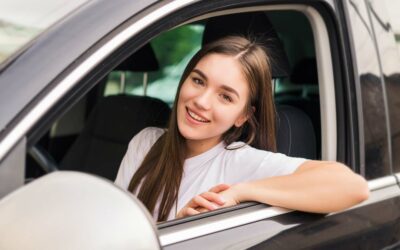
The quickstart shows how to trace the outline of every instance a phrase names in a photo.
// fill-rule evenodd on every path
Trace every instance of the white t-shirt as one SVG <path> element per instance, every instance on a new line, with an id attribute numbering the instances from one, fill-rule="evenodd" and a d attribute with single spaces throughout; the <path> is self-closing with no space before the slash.
<path id="1" fill-rule="evenodd" d="M 289 157 L 283 154 L 256 149 L 248 145 L 232 150 L 226 149 L 223 141 L 202 154 L 186 159 L 184 163 L 184 171 L 178 195 L 177 207 L 174 206 L 169 215 L 168 220 L 175 218 L 176 212 L 184 206 L 195 196 L 204 192 L 217 185 L 222 183 L 233 184 L 275 176 L 285 175 L 293 173 L 306 159 L 300 158 Z M 150 127 L 144 129 L 140 132 L 130 141 L 129 146 L 120 166 L 115 182 L 115 184 L 124 189 L 127 189 L 133 175 L 140 165 L 147 153 L 155 142 L 166 131 L 160 128 Z M 240 146 L 244 142 L 234 142 L 228 146 L 228 148 Z M 157 219 L 158 212 L 157 206 L 152 216 Z"/>

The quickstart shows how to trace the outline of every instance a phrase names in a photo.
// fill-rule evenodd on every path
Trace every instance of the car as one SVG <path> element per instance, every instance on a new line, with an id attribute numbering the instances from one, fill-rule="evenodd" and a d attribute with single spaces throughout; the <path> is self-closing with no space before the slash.
<path id="1" fill-rule="evenodd" d="M 140 249 L 278 249 L 322 248 L 335 249 L 394 249 L 400 246 L 400 47 L 400 22 L 397 14 L 400 4 L 393 0 L 310 0 L 298 1 L 268 0 L 224 0 L 202 1 L 195 0 L 137 1 L 78 0 L 67 3 L 60 1 L 3 1 L 0 13 L 0 150 L 0 248 L 11 249 L 135 248 Z M 307 213 L 251 202 L 179 219 L 158 223 L 154 222 L 139 200 L 112 184 L 131 137 L 146 126 L 164 127 L 167 123 L 180 75 L 191 56 L 205 43 L 221 35 L 250 33 L 262 38 L 272 55 L 275 101 L 278 108 L 278 151 L 294 156 L 342 162 L 367 179 L 370 192 L 370 199 L 343 211 L 326 215 Z"/>

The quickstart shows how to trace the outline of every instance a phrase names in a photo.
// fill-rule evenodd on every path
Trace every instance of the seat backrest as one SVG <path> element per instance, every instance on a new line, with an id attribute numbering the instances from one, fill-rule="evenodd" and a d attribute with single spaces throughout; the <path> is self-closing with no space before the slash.
<path id="1" fill-rule="evenodd" d="M 170 113 L 170 109 L 168 105 L 159 99 L 143 96 L 136 96 L 119 95 L 106 97 L 99 101 L 93 109 L 83 130 L 61 162 L 60 169 L 65 170 L 76 170 L 99 175 L 111 180 L 115 179 L 121 160 L 127 149 L 130 139 L 141 130 L 149 126 L 162 127 L 166 127 Z"/>
<path id="2" fill-rule="evenodd" d="M 61 161 L 59 168 L 62 170 L 75 170 L 95 174 L 111 180 L 115 179 L 120 163 L 132 137 L 143 129 L 150 126 L 161 127 L 165 127 L 169 118 L 170 112 L 169 106 L 161 100 L 155 98 L 144 96 L 136 96 L 121 94 L 115 96 L 99 97 L 93 108 L 81 133 L 72 145 Z M 133 54 L 117 66 L 114 70 L 118 71 L 143 72 L 153 71 L 159 69 L 159 65 L 154 52 L 150 44 L 146 44 Z"/>
<path id="3" fill-rule="evenodd" d="M 314 129 L 311 121 L 309 117 L 301 110 L 297 108 L 291 106 L 283 105 L 277 105 L 277 151 L 284 154 L 295 157 L 300 157 L 310 159 L 316 159 L 317 155 L 316 143 L 316 139 Z"/>

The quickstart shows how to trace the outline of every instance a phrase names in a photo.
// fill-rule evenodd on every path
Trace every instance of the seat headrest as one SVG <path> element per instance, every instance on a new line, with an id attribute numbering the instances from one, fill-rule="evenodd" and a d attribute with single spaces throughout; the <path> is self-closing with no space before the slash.
<path id="1" fill-rule="evenodd" d="M 148 43 L 142 47 L 137 51 L 116 67 L 114 70 L 119 71 L 129 71 L 136 72 L 134 71 L 141 72 L 155 71 L 159 70 L 159 64 L 157 59 L 156 58 L 154 51 L 149 43 Z"/>
<path id="2" fill-rule="evenodd" d="M 244 13 L 221 16 L 210 18 L 206 23 L 202 42 L 203 46 L 208 43 L 212 42 L 226 36 L 235 35 L 248 36 L 253 37 L 266 48 L 271 59 L 272 73 L 273 78 L 285 77 L 289 76 L 289 62 L 281 41 L 266 14 L 262 12 L 254 12 L 252 13 Z"/>
<path id="3" fill-rule="evenodd" d="M 302 59 L 297 63 L 295 65 L 290 79 L 292 83 L 299 84 L 311 84 L 318 85 L 318 79 L 317 68 L 316 59 L 314 58 L 305 58 L 303 59 Z"/>

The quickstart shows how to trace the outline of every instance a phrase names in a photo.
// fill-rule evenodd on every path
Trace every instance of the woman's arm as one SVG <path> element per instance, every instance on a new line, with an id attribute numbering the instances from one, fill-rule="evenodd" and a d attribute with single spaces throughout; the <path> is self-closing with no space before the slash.
<path id="1" fill-rule="evenodd" d="M 226 200 L 230 200 L 229 204 L 235 204 L 245 201 L 256 201 L 271 205 L 309 212 L 326 213 L 338 211 L 352 206 L 368 198 L 369 194 L 367 183 L 362 177 L 352 172 L 349 168 L 342 164 L 336 162 L 318 161 L 305 161 L 293 174 L 262 179 L 238 184 L 225 191 L 220 193 Z"/>
<path id="2" fill-rule="evenodd" d="M 226 207 L 238 204 L 245 201 L 256 201 L 274 206 L 283 207 L 296 210 L 319 213 L 327 213 L 339 211 L 347 208 L 359 203 L 368 198 L 369 194 L 367 183 L 364 178 L 356 174 L 344 165 L 336 162 L 318 161 L 305 161 L 293 174 L 268 178 L 236 184 L 230 187 L 224 184 L 220 184 L 210 190 L 210 191 L 194 197 L 178 214 L 177 218 L 183 217 L 209 211 L 214 210 L 220 207 Z"/>

